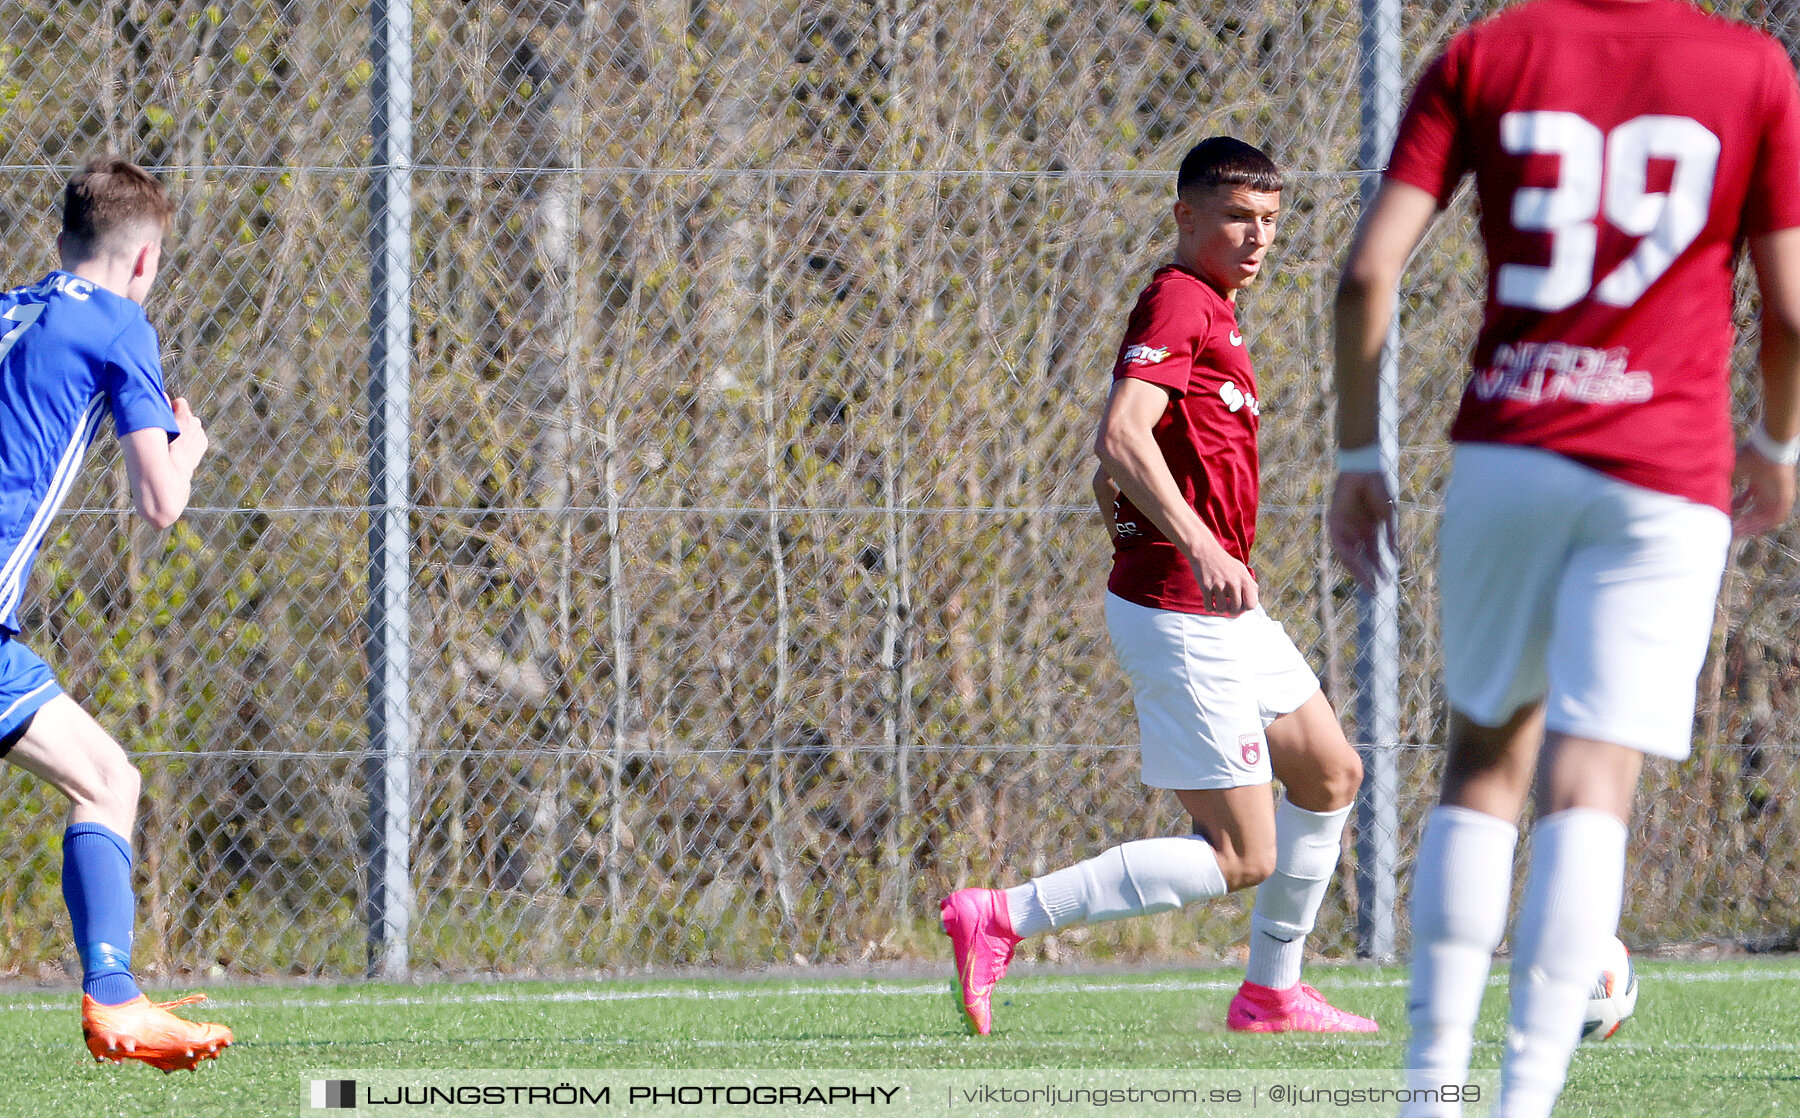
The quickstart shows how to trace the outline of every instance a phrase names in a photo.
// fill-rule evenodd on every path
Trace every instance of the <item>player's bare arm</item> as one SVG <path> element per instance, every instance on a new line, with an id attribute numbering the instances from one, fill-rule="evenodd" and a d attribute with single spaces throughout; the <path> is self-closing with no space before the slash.
<path id="1" fill-rule="evenodd" d="M 129 160 L 103 155 L 90 160 L 64 185 L 62 230 L 57 242 L 61 268 L 34 285 L 13 287 L 0 294 L 6 317 L 17 324 L 0 343 L 0 377 L 8 387 L 0 407 L 0 439 L 7 451 L 5 536 L 12 590 L 0 628 L 7 669 L 0 673 L 0 754 L 60 791 L 70 802 L 69 825 L 63 835 L 63 893 L 82 970 L 81 1029 L 87 1050 L 96 1060 L 139 1061 L 167 1072 L 195 1068 L 233 1042 L 229 1027 L 179 1017 L 170 1010 L 200 998 L 154 1003 L 137 984 L 130 958 L 136 912 L 132 838 L 142 779 L 124 749 L 61 688 L 50 666 L 14 638 L 21 632 L 17 603 L 44 535 L 92 437 L 92 421 L 109 409 L 122 443 L 135 509 L 159 528 L 172 524 L 186 506 L 191 478 L 206 450 L 206 432 L 185 401 L 167 399 L 156 335 L 141 307 L 155 280 L 174 205 L 156 178 Z"/>
<path id="2" fill-rule="evenodd" d="M 1384 182 L 1361 222 L 1346 258 L 1336 295 L 1334 344 L 1339 447 L 1354 452 L 1375 446 L 1378 436 L 1377 402 L 1379 359 L 1395 309 L 1397 285 L 1403 268 L 1438 210 L 1435 197 L 1420 188 L 1391 180 Z M 1373 587 L 1379 565 L 1379 543 L 1384 534 L 1391 547 L 1394 536 L 1394 500 L 1379 470 L 1343 470 L 1337 477 L 1328 518 L 1328 529 L 1335 553 L 1355 579 L 1365 587 Z"/>
<path id="3" fill-rule="evenodd" d="M 1800 229 L 1788 229 L 1751 239 L 1749 248 L 1762 299 L 1760 359 L 1762 395 L 1761 431 L 1769 443 L 1782 444 L 1800 438 Z M 1733 504 L 1734 530 L 1740 537 L 1768 532 L 1787 519 L 1796 498 L 1795 464 L 1772 457 L 1749 442 L 1739 449 L 1734 479 L 1737 489 Z"/>
<path id="4" fill-rule="evenodd" d="M 1230 555 L 1182 496 L 1154 435 L 1154 426 L 1169 405 L 1169 393 L 1164 387 L 1126 376 L 1113 383 L 1094 448 L 1110 480 L 1180 549 L 1190 562 L 1210 609 L 1234 615 L 1257 607 L 1257 584 L 1245 565 Z"/>
<path id="5" fill-rule="evenodd" d="M 1102 521 L 1115 545 L 1119 539 L 1116 511 L 1116 502 L 1119 492 L 1117 485 L 1113 483 L 1104 466 L 1097 466 L 1092 479 L 1091 487 Z"/>
<path id="6" fill-rule="evenodd" d="M 209 440 L 202 424 L 185 398 L 175 398 L 171 406 L 182 434 L 171 440 L 162 428 L 149 428 L 128 433 L 121 439 L 133 501 L 138 514 L 158 529 L 167 529 L 181 516 L 188 502 L 192 477 L 208 448 Z"/>

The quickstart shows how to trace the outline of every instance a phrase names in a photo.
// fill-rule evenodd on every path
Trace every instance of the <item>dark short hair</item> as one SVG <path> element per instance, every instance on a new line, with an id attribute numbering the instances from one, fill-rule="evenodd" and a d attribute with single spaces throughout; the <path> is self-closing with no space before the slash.
<path id="1" fill-rule="evenodd" d="M 63 252 L 75 261 L 91 260 L 111 250 L 124 250 L 124 238 L 139 236 L 153 227 L 158 234 L 166 232 L 174 207 L 161 183 L 143 168 L 127 160 L 112 156 L 93 157 L 65 186 L 63 220 Z"/>
<path id="2" fill-rule="evenodd" d="M 1210 190 L 1219 186 L 1244 187 L 1261 192 L 1281 192 L 1284 184 L 1281 172 L 1272 159 L 1259 148 L 1232 137 L 1216 136 L 1200 141 L 1183 158 L 1177 177 L 1177 194 L 1185 194 L 1191 190 Z"/>

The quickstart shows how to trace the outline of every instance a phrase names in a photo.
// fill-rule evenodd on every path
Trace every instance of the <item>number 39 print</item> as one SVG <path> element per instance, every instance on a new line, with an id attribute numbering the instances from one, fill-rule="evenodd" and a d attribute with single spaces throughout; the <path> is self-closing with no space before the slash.
<path id="1" fill-rule="evenodd" d="M 1551 254 L 1548 266 L 1507 263 L 1497 269 L 1497 298 L 1501 304 L 1549 312 L 1564 309 L 1590 295 L 1601 304 L 1631 306 L 1705 228 L 1720 149 L 1719 137 L 1687 116 L 1639 115 L 1605 134 L 1582 116 L 1561 110 L 1505 113 L 1500 122 L 1500 142 L 1513 155 L 1538 154 L 1560 156 L 1560 171 L 1554 188 L 1522 187 L 1513 196 L 1510 217 L 1515 229 L 1551 233 Z M 1619 230 L 1641 239 L 1634 252 L 1604 277 L 1594 275 L 1600 215 Z M 1648 189 L 1650 160 L 1672 160 L 1675 169 L 1667 192 Z"/>

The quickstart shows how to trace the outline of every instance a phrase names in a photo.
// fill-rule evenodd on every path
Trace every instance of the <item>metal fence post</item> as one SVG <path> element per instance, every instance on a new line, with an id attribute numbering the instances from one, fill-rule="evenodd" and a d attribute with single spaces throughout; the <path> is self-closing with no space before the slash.
<path id="1" fill-rule="evenodd" d="M 374 159 L 370 197 L 370 363 L 368 681 L 369 754 L 365 769 L 368 795 L 368 925 L 371 974 L 399 978 L 408 970 L 408 938 L 414 900 L 411 884 L 413 727 L 410 697 L 410 370 L 412 11 L 409 0 L 375 0 L 371 8 L 372 124 Z"/>
<path id="2" fill-rule="evenodd" d="M 1384 549 L 1377 588 L 1359 593 L 1358 648 L 1355 667 L 1358 690 L 1358 722 L 1365 775 L 1357 803 L 1358 952 L 1379 962 L 1394 959 L 1398 849 L 1399 628 L 1395 556 Z M 1365 207 L 1373 197 L 1380 179 L 1371 172 L 1383 166 L 1396 131 L 1401 106 L 1399 0 L 1363 0 L 1360 45 L 1361 121 L 1360 166 L 1365 172 L 1360 193 Z M 1398 495 L 1397 325 L 1391 323 L 1380 366 L 1380 454 L 1390 491 Z"/>

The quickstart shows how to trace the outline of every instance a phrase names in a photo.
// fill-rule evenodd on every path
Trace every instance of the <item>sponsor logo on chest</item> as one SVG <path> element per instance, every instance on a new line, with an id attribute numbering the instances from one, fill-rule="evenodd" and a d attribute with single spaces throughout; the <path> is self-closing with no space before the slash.
<path id="1" fill-rule="evenodd" d="M 1234 381 L 1228 380 L 1220 385 L 1219 396 L 1230 412 L 1234 413 L 1247 408 L 1252 416 L 1260 416 L 1260 403 L 1256 396 L 1243 390 Z"/>

